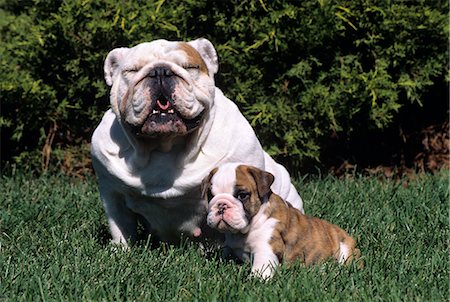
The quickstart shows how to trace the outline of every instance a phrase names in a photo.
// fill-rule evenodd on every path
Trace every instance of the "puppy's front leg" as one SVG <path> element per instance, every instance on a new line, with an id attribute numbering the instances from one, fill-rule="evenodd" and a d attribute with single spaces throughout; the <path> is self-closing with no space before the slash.
<path id="1" fill-rule="evenodd" d="M 274 275 L 275 270 L 279 263 L 277 256 L 271 250 L 270 246 L 258 249 L 252 253 L 253 258 L 252 271 L 252 275 L 259 277 L 264 280 L 270 279 Z"/>
<path id="2" fill-rule="evenodd" d="M 134 243 L 137 238 L 137 218 L 136 214 L 126 207 L 125 198 L 122 194 L 111 192 L 101 192 L 101 197 L 105 211 L 107 215 L 113 244 L 120 244 L 128 248 L 128 242 Z"/>

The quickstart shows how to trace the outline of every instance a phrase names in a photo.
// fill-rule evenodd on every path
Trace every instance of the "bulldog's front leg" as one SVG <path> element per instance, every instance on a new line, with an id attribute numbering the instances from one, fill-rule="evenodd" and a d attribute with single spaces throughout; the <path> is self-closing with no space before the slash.
<path id="1" fill-rule="evenodd" d="M 279 263 L 277 256 L 269 249 L 261 249 L 252 253 L 253 258 L 252 269 L 252 275 L 260 278 L 264 280 L 270 279 L 274 275 L 275 270 Z"/>
<path id="2" fill-rule="evenodd" d="M 119 244 L 128 247 L 128 243 L 134 243 L 137 238 L 137 215 L 126 206 L 125 198 L 122 194 L 109 192 L 102 192 L 101 197 L 105 211 L 108 217 L 108 221 L 112 238 L 112 244 Z"/>

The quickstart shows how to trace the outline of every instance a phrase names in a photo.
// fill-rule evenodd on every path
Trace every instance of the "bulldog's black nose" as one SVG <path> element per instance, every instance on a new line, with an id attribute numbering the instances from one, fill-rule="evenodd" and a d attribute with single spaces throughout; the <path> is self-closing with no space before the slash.
<path id="1" fill-rule="evenodd" d="M 149 72 L 149 76 L 152 77 L 169 77 L 174 75 L 174 74 L 169 68 L 163 67 L 155 67 Z"/>

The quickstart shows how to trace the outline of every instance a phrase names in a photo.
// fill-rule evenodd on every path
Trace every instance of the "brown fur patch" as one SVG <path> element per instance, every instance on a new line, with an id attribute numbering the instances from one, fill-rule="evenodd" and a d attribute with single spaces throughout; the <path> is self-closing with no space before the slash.
<path id="1" fill-rule="evenodd" d="M 217 172 L 218 168 L 216 167 L 210 172 L 208 176 L 204 178 L 201 184 L 201 197 L 209 202 L 211 200 L 209 200 L 210 198 L 207 193 L 208 191 L 211 187 L 211 180 L 215 173 Z"/>
<path id="2" fill-rule="evenodd" d="M 208 74 L 208 70 L 206 64 L 197 50 L 188 44 L 186 43 L 179 43 L 179 44 L 178 48 L 185 52 L 188 58 L 188 61 L 190 65 L 195 66 L 199 66 L 199 71 Z"/>
<path id="3" fill-rule="evenodd" d="M 340 243 L 347 245 L 349 252 L 349 257 L 345 260 L 345 264 L 349 263 L 354 259 L 360 259 L 360 252 L 355 246 L 355 240 L 339 227 L 326 221 L 313 217 L 302 214 L 298 209 L 292 207 L 292 205 L 284 201 L 277 195 L 270 191 L 270 186 L 273 181 L 273 176 L 269 173 L 260 170 L 254 167 L 243 165 L 236 167 L 236 188 L 244 190 L 251 193 L 250 197 L 243 205 L 246 212 L 250 217 L 255 216 L 261 208 L 262 200 L 259 192 L 265 192 L 263 196 L 269 196 L 268 205 L 264 212 L 267 216 L 278 220 L 271 237 L 270 244 L 274 253 L 280 261 L 291 262 L 297 259 L 308 265 L 321 262 L 331 258 L 339 260 L 340 252 Z M 362 260 L 359 267 L 363 266 Z"/>
<path id="4" fill-rule="evenodd" d="M 355 241 L 343 230 L 337 226 L 320 219 L 304 215 L 298 210 L 287 204 L 276 194 L 272 194 L 269 201 L 270 206 L 267 209 L 265 214 L 275 219 L 279 220 L 274 230 L 270 243 L 275 254 L 282 260 L 289 262 L 298 259 L 308 265 L 321 262 L 329 258 L 339 259 L 340 244 L 341 242 L 347 245 L 351 254 L 345 262 L 346 264 L 350 263 L 353 259 L 359 259 L 360 255 L 360 251 L 355 248 Z"/>
<path id="5" fill-rule="evenodd" d="M 251 193 L 249 200 L 243 203 L 243 207 L 249 216 L 252 217 L 257 214 L 261 206 L 261 202 L 259 197 L 257 188 L 257 184 L 255 180 L 252 175 L 248 171 L 248 166 L 241 165 L 236 168 L 236 188 L 243 189 Z"/>

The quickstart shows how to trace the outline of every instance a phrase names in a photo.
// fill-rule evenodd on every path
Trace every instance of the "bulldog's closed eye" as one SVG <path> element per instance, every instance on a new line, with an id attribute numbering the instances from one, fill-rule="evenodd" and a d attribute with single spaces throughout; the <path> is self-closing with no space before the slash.
<path id="1" fill-rule="evenodd" d="M 199 65 L 193 64 L 192 65 L 190 64 L 186 65 L 184 65 L 183 68 L 188 70 L 189 69 L 199 69 L 200 67 Z"/>
<path id="2" fill-rule="evenodd" d="M 140 68 L 136 67 L 128 67 L 130 68 L 125 68 L 123 71 L 124 74 L 127 75 L 132 75 L 140 70 Z"/>

